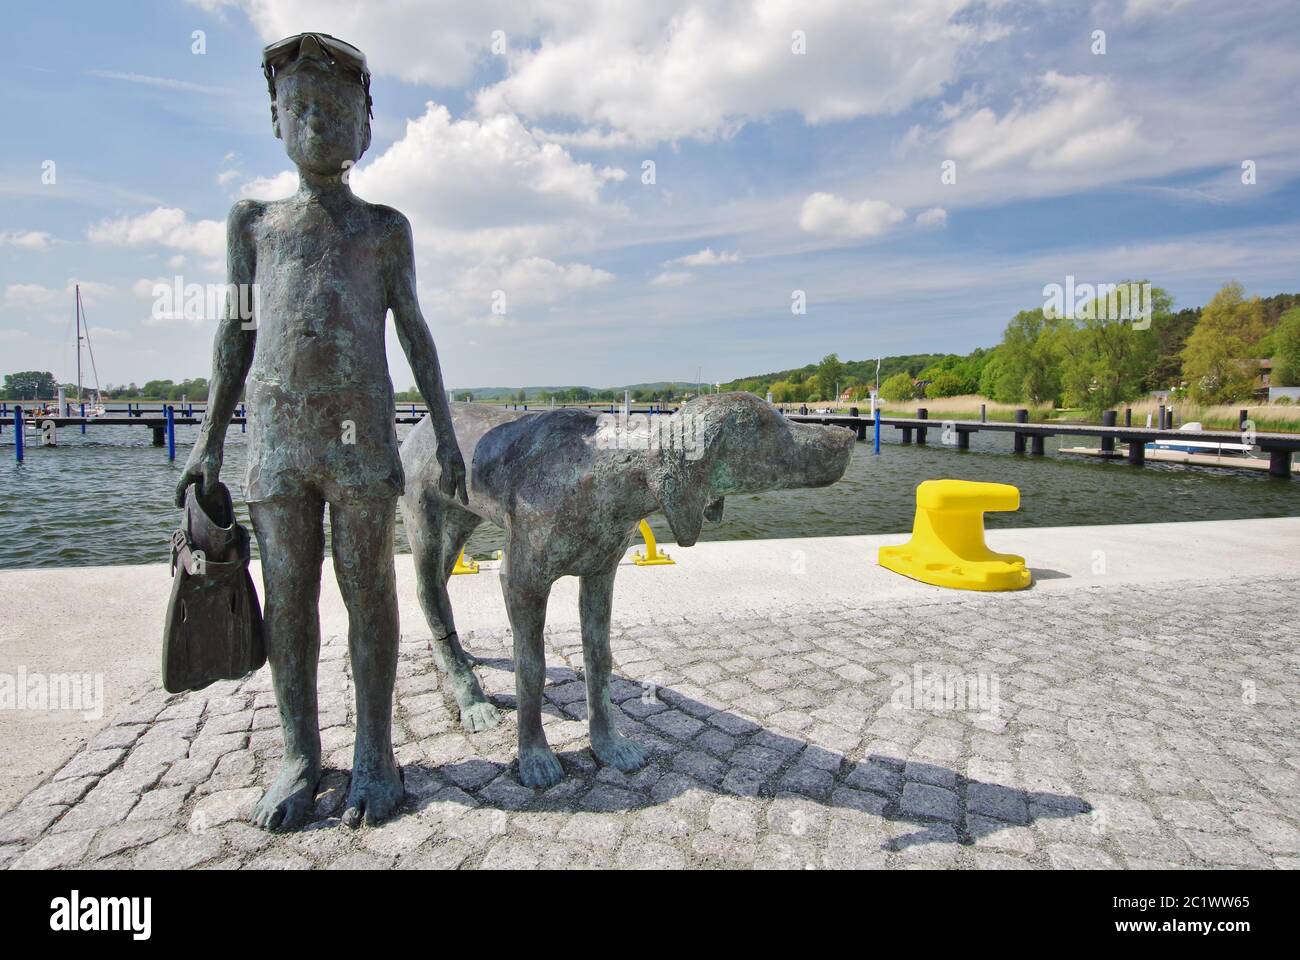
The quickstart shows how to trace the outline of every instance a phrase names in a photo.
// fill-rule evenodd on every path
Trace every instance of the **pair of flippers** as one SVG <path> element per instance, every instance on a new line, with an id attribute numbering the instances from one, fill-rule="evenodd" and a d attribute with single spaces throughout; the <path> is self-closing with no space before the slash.
<path id="1" fill-rule="evenodd" d="M 239 679 L 260 668 L 266 661 L 260 603 L 250 574 L 251 542 L 247 529 L 236 522 L 231 494 L 225 485 L 218 483 L 213 494 L 200 496 L 199 485 L 191 485 L 187 491 L 181 527 L 171 536 L 173 583 L 165 623 L 162 663 L 163 687 L 170 693 L 201 689 L 221 679 Z"/>

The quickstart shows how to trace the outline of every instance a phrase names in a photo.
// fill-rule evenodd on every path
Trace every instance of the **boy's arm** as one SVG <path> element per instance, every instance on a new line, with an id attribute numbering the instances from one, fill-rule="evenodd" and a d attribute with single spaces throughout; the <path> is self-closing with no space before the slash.
<path id="1" fill-rule="evenodd" d="M 223 458 L 224 439 L 253 359 L 256 336 L 256 316 L 240 318 L 240 290 L 251 289 L 255 275 L 255 251 L 249 227 L 261 209 L 255 201 L 242 201 L 232 207 L 227 223 L 228 275 L 231 286 L 227 298 L 225 317 L 220 323 L 214 340 L 212 373 L 206 410 L 199 437 L 191 451 L 176 491 L 176 506 L 183 507 L 188 486 L 200 483 L 199 493 L 206 497 L 215 495 Z M 245 304 L 256 304 L 256 296 L 245 295 L 242 299 Z"/>
<path id="2" fill-rule="evenodd" d="M 455 435 L 435 344 L 420 309 L 417 296 L 412 237 L 409 222 L 399 213 L 394 213 L 398 221 L 393 227 L 394 246 L 392 253 L 389 298 L 398 337 L 409 362 L 419 390 L 427 404 L 437 443 L 437 456 L 440 466 L 440 489 L 444 496 L 468 503 L 465 466 Z"/>

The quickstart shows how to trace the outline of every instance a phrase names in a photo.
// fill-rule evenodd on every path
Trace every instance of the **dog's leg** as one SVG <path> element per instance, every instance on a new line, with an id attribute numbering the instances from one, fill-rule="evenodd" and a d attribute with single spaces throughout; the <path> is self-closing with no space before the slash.
<path id="1" fill-rule="evenodd" d="M 624 772 L 632 772 L 645 765 L 647 758 L 645 749 L 619 732 L 609 695 L 609 683 L 612 666 L 609 638 L 614 580 L 617 566 L 601 573 L 582 577 L 580 581 L 580 612 L 590 736 L 593 752 L 600 761 Z"/>
<path id="2" fill-rule="evenodd" d="M 513 634 L 516 683 L 519 750 L 519 778 L 525 786 L 539 789 L 551 786 L 563 779 L 563 771 L 559 761 L 549 747 L 541 720 L 542 697 L 545 678 L 544 622 L 551 583 L 539 581 L 521 543 L 512 540 L 506 550 L 506 562 L 502 572 L 502 585 Z"/>
<path id="3" fill-rule="evenodd" d="M 499 715 L 495 707 L 489 702 L 473 672 L 469 658 L 461 646 L 456 631 L 447 583 L 459 552 L 480 520 L 470 512 L 457 509 L 433 493 L 422 494 L 417 506 L 403 498 L 405 527 L 415 560 L 418 597 L 433 634 L 431 647 L 435 664 L 446 679 L 459 709 L 462 727 L 471 733 L 491 728 L 499 722 Z"/>

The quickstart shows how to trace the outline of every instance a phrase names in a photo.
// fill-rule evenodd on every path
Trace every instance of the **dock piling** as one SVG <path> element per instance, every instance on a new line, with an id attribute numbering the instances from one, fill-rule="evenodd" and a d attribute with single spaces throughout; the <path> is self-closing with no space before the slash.
<path id="1" fill-rule="evenodd" d="M 15 404 L 13 417 L 15 432 L 15 442 L 16 458 L 18 463 L 22 463 L 24 459 L 24 447 L 25 439 L 22 407 Z"/>
<path id="2" fill-rule="evenodd" d="M 925 445 L 927 441 L 928 427 L 918 427 L 916 431 L 916 441 L 918 445 Z M 917 419 L 924 420 L 928 419 L 928 408 L 917 408 Z"/>
<path id="3" fill-rule="evenodd" d="M 872 402 L 874 426 L 873 453 L 879 456 L 881 441 L 881 413 L 879 403 L 874 397 Z"/>
<path id="4" fill-rule="evenodd" d="M 165 410 L 166 420 L 166 437 L 168 460 L 175 461 L 175 411 L 173 405 L 168 405 Z"/>
<path id="5" fill-rule="evenodd" d="M 1026 434 L 1016 431 L 1014 435 L 1013 448 L 1013 452 L 1017 454 L 1021 454 L 1025 453 L 1025 440 Z M 1028 423 L 1028 410 L 1023 408 L 1015 410 L 1015 423 Z"/>
<path id="6" fill-rule="evenodd" d="M 1268 451 L 1270 456 L 1269 471 L 1270 476 L 1290 479 L 1292 474 L 1291 464 L 1292 458 L 1291 451 L 1273 448 Z"/>
<path id="7" fill-rule="evenodd" d="M 1101 438 L 1101 450 L 1103 454 L 1109 454 L 1113 455 L 1115 452 L 1115 439 L 1113 435 L 1103 435 Z M 1102 425 L 1105 427 L 1115 427 L 1117 419 L 1117 412 L 1113 410 L 1108 410 L 1103 412 L 1102 417 Z"/>
<path id="8" fill-rule="evenodd" d="M 86 411 L 85 404 L 83 401 L 80 405 L 80 415 L 82 419 L 80 426 L 80 432 L 85 435 L 86 431 Z"/>

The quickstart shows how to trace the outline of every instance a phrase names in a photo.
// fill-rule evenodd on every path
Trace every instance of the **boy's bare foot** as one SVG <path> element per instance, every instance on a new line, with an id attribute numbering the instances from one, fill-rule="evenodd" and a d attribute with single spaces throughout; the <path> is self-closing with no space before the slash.
<path id="1" fill-rule="evenodd" d="M 390 752 L 387 763 L 381 762 L 376 770 L 365 767 L 354 767 L 350 788 L 341 823 L 351 828 L 357 828 L 363 821 L 369 826 L 375 825 L 390 817 L 403 801 L 404 791 L 400 770 Z"/>
<path id="2" fill-rule="evenodd" d="M 291 830 L 301 826 L 314 805 L 316 788 L 320 777 L 320 762 L 286 755 L 276 777 L 254 809 L 251 819 L 254 824 L 268 830 Z"/>

